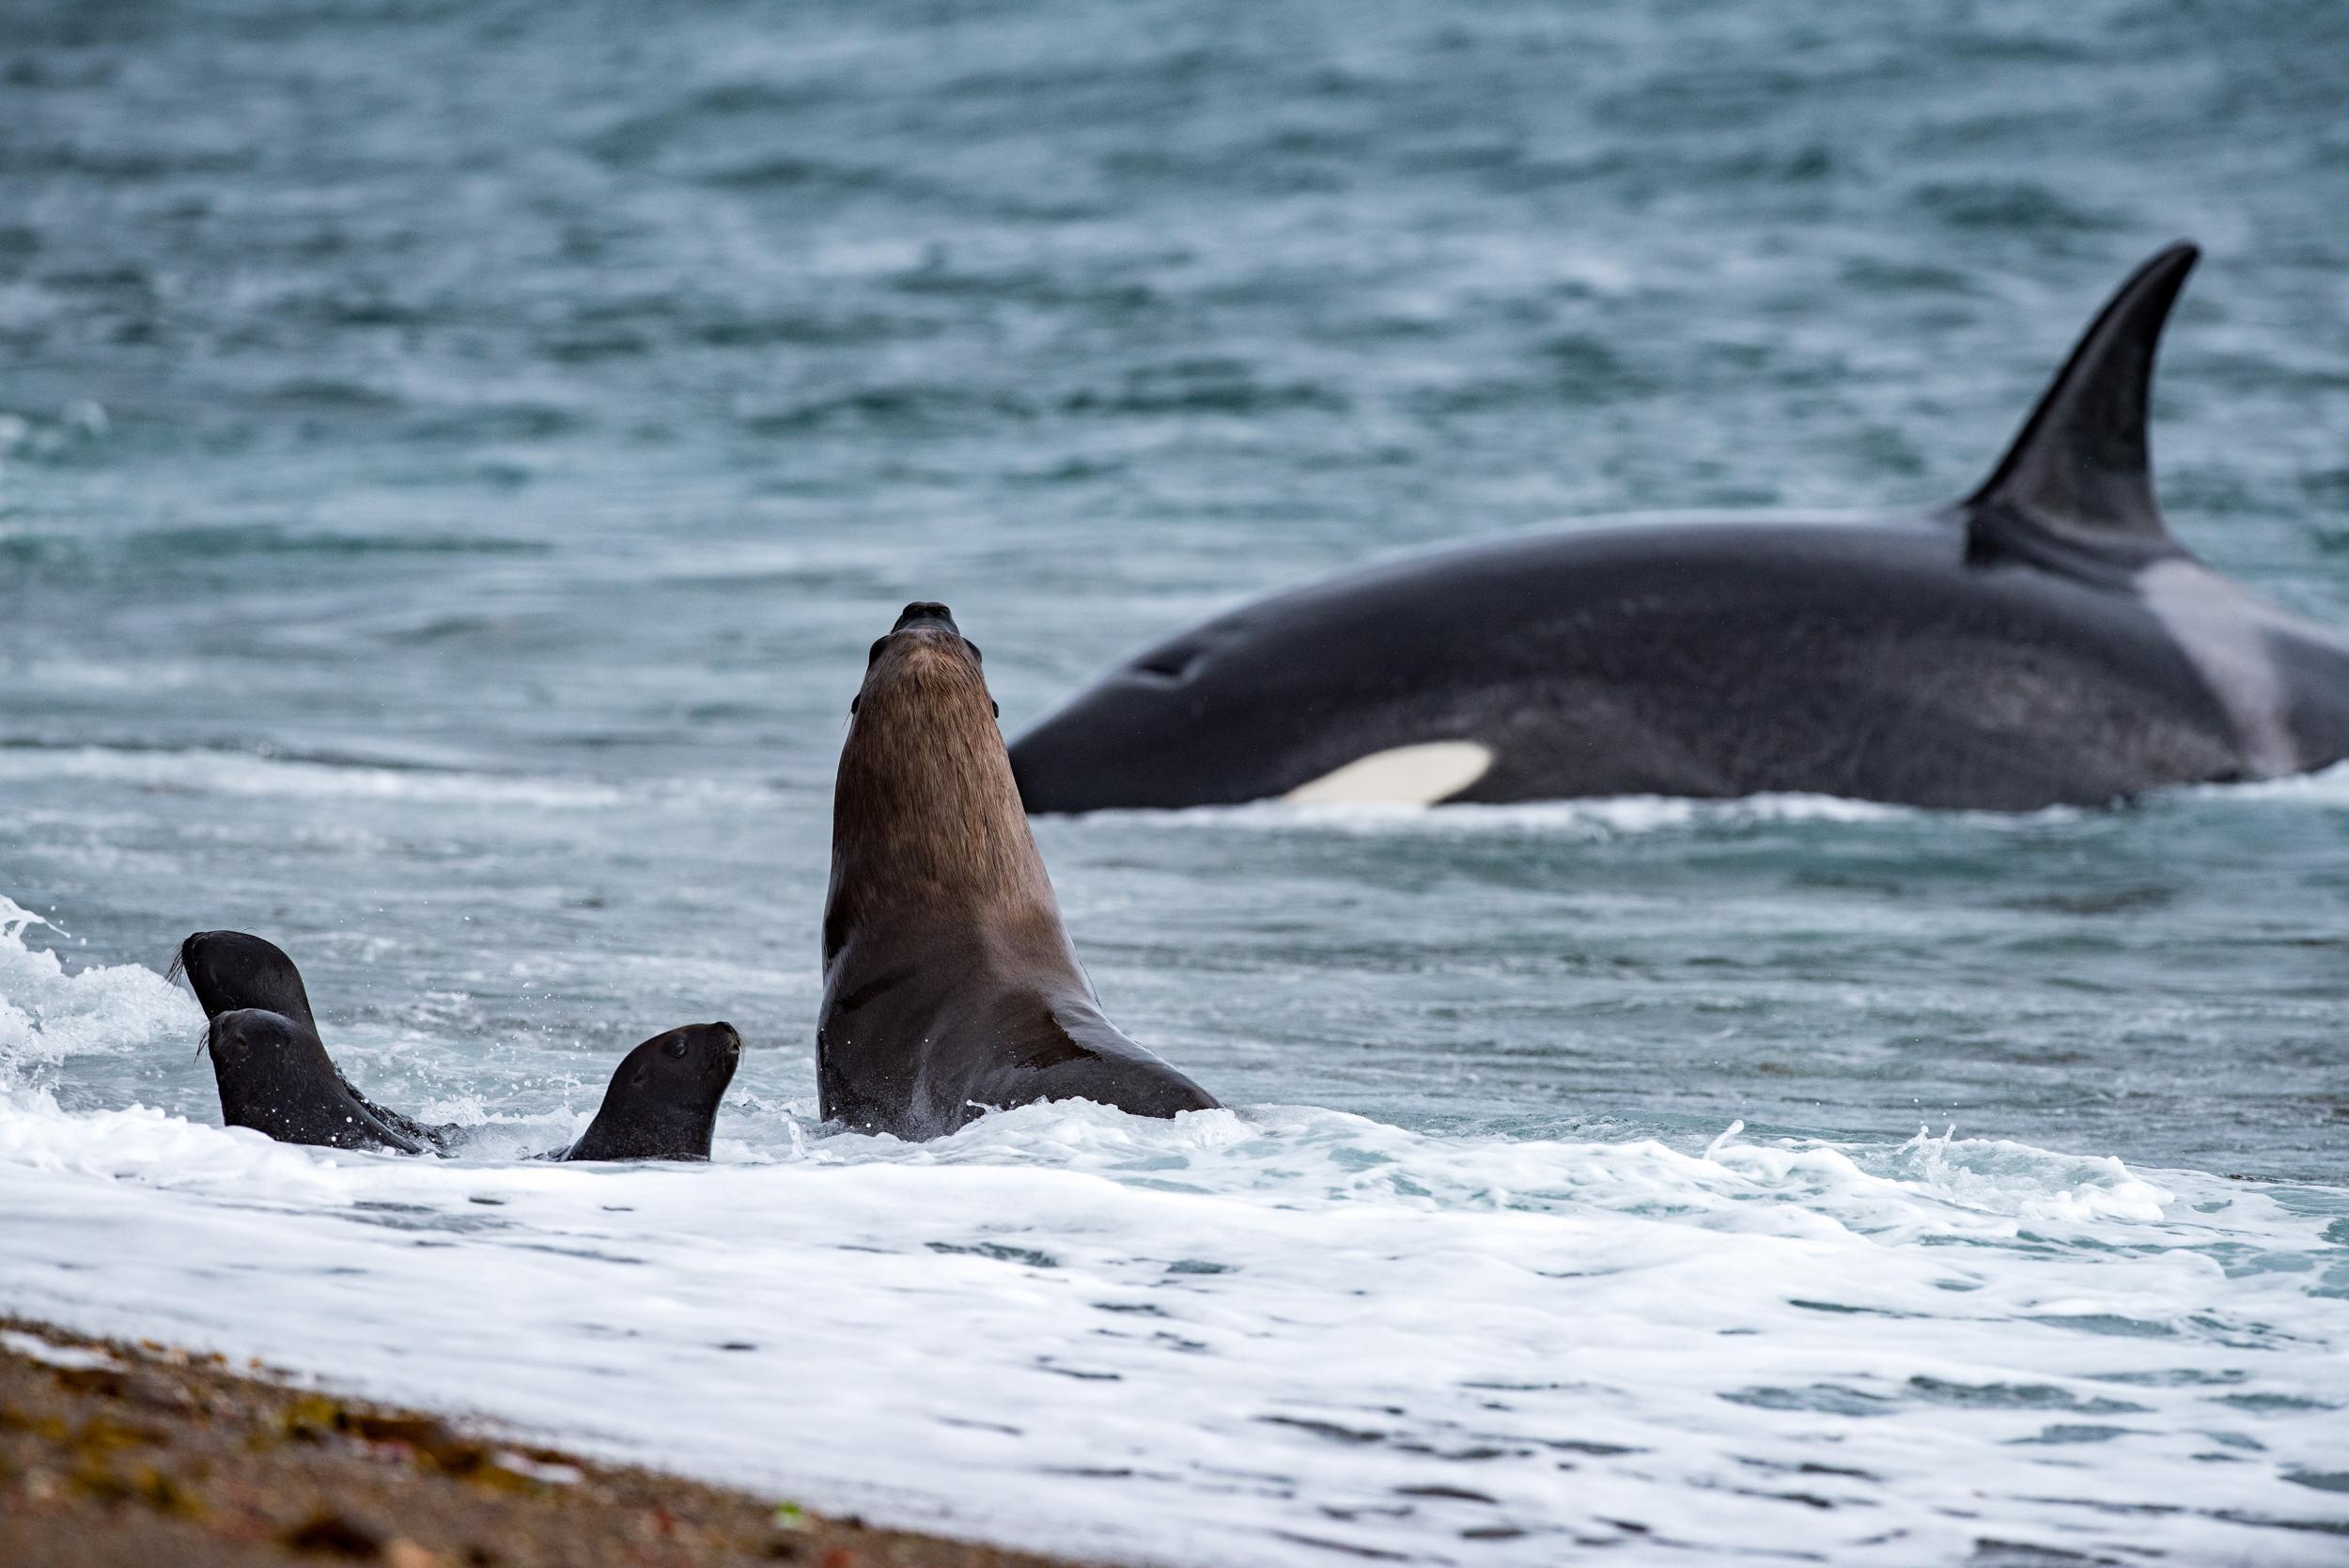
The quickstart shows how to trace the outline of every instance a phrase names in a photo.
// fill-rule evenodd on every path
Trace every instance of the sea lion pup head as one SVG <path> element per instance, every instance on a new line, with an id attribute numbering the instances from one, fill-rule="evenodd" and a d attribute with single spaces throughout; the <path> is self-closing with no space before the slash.
<path id="1" fill-rule="evenodd" d="M 348 1090 L 314 1029 L 296 1017 L 260 1007 L 224 1010 L 210 1020 L 205 1047 L 212 1061 L 226 1125 L 257 1129 L 280 1141 L 356 1149 L 387 1149 L 414 1155 L 422 1146 L 387 1126 Z"/>
<path id="2" fill-rule="evenodd" d="M 172 978 L 185 974 L 210 1019 L 239 1010 L 261 1010 L 289 1019 L 317 1043 L 321 1037 L 300 973 L 288 954 L 262 938 L 235 930 L 194 933 L 182 941 L 170 970 Z M 325 1069 L 367 1118 L 397 1138 L 399 1148 L 427 1143 L 445 1153 L 454 1127 L 428 1127 L 411 1117 L 373 1103 L 344 1078 L 329 1057 Z"/>
<path id="3" fill-rule="evenodd" d="M 1065 945 L 1051 887 L 1029 829 L 976 647 L 961 635 L 946 605 L 926 601 L 908 604 L 890 632 L 872 644 L 840 762 L 836 781 L 832 876 L 823 939 L 828 964 L 858 925 L 879 915 L 896 922 L 963 924 L 974 907 L 985 907 L 996 927 Z"/>
<path id="4" fill-rule="evenodd" d="M 174 961 L 172 975 L 185 974 L 209 1018 L 239 1009 L 261 1009 L 288 1017 L 316 1032 L 316 1022 L 299 971 L 288 955 L 268 940 L 247 933 L 223 930 L 194 933 L 182 941 Z"/>
<path id="5" fill-rule="evenodd" d="M 562 1157 L 568 1160 L 707 1159 L 709 1156 L 717 1110 L 739 1064 L 743 1040 L 731 1024 L 721 1022 L 678 1027 L 635 1046 L 615 1070 L 599 1110 L 584 1134 Z"/>

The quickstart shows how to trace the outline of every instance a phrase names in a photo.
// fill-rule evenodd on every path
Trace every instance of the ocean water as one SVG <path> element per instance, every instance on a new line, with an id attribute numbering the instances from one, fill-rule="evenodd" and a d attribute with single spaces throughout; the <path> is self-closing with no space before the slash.
<path id="1" fill-rule="evenodd" d="M 2163 354 L 2155 463 L 2175 528 L 2214 566 L 2326 625 L 2349 625 L 2349 18 L 2325 4 L 1968 6 L 801 5 L 14 4 L 0 29 L 0 1311 L 210 1347 L 821 1504 L 1019 1543 L 1172 1564 L 1821 1559 L 1847 1562 L 2341 1561 L 2349 1495 L 2349 772 L 2026 817 L 1922 814 L 1812 799 L 1412 811 L 1252 809 L 1040 821 L 1037 835 L 1108 1012 L 1234 1107 L 1161 1125 L 1079 1107 L 1026 1108 L 918 1148 L 820 1126 L 811 1063 L 832 768 L 866 645 L 910 598 L 946 599 L 979 644 L 1013 732 L 1124 653 L 1254 594 L 1404 549 L 1634 511 L 1917 506 L 1974 484 L 2107 290 L 2170 238 L 2207 247 Z M 376 1098 L 471 1130 L 451 1160 L 329 1155 L 222 1129 L 193 1001 L 163 976 L 181 935 L 221 925 L 268 934 L 302 962 L 332 1048 Z M 580 1170 L 525 1162 L 582 1128 L 621 1051 L 671 1024 L 722 1017 L 751 1041 L 707 1168 Z"/>

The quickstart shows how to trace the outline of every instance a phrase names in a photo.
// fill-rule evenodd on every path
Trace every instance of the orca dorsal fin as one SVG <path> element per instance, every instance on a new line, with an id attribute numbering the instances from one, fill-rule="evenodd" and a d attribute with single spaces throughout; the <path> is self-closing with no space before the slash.
<path id="1" fill-rule="evenodd" d="M 2147 430 L 2150 392 L 2156 348 L 2169 314 L 2200 253 L 2192 243 L 2170 245 L 2143 264 L 2111 298 L 2076 347 L 1990 478 L 1962 505 L 1969 530 L 1969 551 L 1978 558 L 2015 552 L 2017 532 L 2042 533 L 2060 547 L 2118 547 L 2129 553 L 2177 550 L 2158 508 L 2152 481 Z"/>

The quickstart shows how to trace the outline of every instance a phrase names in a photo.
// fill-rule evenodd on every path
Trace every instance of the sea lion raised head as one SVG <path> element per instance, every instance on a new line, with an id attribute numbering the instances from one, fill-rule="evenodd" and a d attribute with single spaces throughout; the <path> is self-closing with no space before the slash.
<path id="1" fill-rule="evenodd" d="M 322 1057 L 327 1054 L 297 966 L 284 951 L 263 938 L 241 931 L 219 930 L 193 933 L 179 945 L 170 973 L 186 976 L 210 1019 L 239 1010 L 258 1010 L 287 1017 L 307 1033 Z M 405 1143 L 445 1151 L 458 1130 L 454 1126 L 432 1126 L 374 1102 L 352 1085 L 328 1055 L 325 1065 L 345 1093 L 375 1122 L 396 1134 Z"/>
<path id="2" fill-rule="evenodd" d="M 865 913 L 892 920 L 943 918 L 960 925 L 965 914 L 983 908 L 992 919 L 1006 917 L 1046 945 L 1066 946 L 1050 885 L 1025 823 L 975 644 L 962 637 L 946 605 L 920 601 L 907 606 L 890 633 L 873 643 L 836 781 L 832 865 L 824 941 L 826 965 L 837 955 L 850 924 Z"/>
<path id="3" fill-rule="evenodd" d="M 267 939 L 241 931 L 194 933 L 180 944 L 171 972 L 187 976 L 210 1021 L 208 1036 L 227 1125 L 250 1126 L 286 1141 L 417 1153 L 428 1146 L 445 1151 L 459 1132 L 456 1126 L 429 1126 L 370 1101 L 345 1079 L 321 1042 L 299 970 L 287 954 Z M 568 1150 L 544 1157 L 569 1159 L 701 1159 L 708 1157 L 717 1107 L 738 1065 L 742 1040 L 723 1022 L 676 1029 L 641 1044 L 622 1062 L 588 1130 Z"/>
<path id="4" fill-rule="evenodd" d="M 832 873 L 823 933 L 825 991 L 817 1034 L 821 1113 L 862 1129 L 918 1140 L 952 1131 L 986 1110 L 1052 1099 L 1082 1098 L 1157 1117 L 1217 1106 L 1201 1088 L 1119 1032 L 1104 1017 L 1070 944 L 1019 796 L 976 646 L 962 636 L 946 605 L 916 601 L 871 648 L 836 778 Z"/>
<path id="5" fill-rule="evenodd" d="M 424 1145 L 390 1126 L 346 1085 L 314 1030 L 305 1021 L 268 1009 L 245 1008 L 223 1011 L 210 1019 L 206 1047 L 213 1065 L 226 1125 L 257 1129 L 283 1142 L 419 1154 Z"/>
<path id="6" fill-rule="evenodd" d="M 568 1160 L 706 1160 L 709 1156 L 717 1109 L 739 1066 L 743 1041 L 733 1026 L 723 1021 L 672 1029 L 635 1047 L 615 1070 L 597 1116 L 575 1144 L 560 1157 Z"/>
<path id="7" fill-rule="evenodd" d="M 182 941 L 176 956 L 172 972 L 185 975 L 209 1018 L 236 1009 L 261 1008 L 292 1018 L 316 1032 L 316 1022 L 299 970 L 286 953 L 266 939 L 245 932 L 219 930 L 193 933 Z"/>

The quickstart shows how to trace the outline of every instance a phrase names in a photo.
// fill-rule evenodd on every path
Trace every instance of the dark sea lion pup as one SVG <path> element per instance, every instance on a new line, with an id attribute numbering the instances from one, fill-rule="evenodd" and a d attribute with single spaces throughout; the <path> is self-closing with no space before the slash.
<path id="1" fill-rule="evenodd" d="M 251 1126 L 284 1141 L 417 1153 L 428 1147 L 444 1151 L 459 1129 L 430 1126 L 370 1102 L 344 1078 L 320 1041 L 299 970 L 280 948 L 247 932 L 217 931 L 194 934 L 182 943 L 172 971 L 185 974 L 212 1022 L 208 1039 L 227 1125 Z M 620 1065 L 588 1130 L 568 1149 L 548 1157 L 567 1160 L 707 1159 L 718 1107 L 739 1063 L 742 1039 L 723 1022 L 674 1029 L 636 1047 Z"/>
<path id="2" fill-rule="evenodd" d="M 963 638 L 945 605 L 914 602 L 873 646 L 837 773 L 831 883 L 823 929 L 824 991 L 817 1037 L 820 1113 L 858 1128 L 918 1141 L 952 1132 L 987 1110 L 1080 1097 L 1151 1117 L 1217 1107 L 1216 1099 L 1107 1021 L 1071 946 L 1019 797 L 976 647 Z"/>
<path id="3" fill-rule="evenodd" d="M 210 1018 L 207 1038 L 226 1126 L 253 1128 L 281 1141 L 351 1149 L 419 1154 L 427 1145 L 395 1129 L 344 1081 L 313 1028 L 305 1020 L 261 1007 L 223 1011 Z"/>
<path id="4" fill-rule="evenodd" d="M 210 1020 L 238 1010 L 260 1010 L 282 1017 L 309 1037 L 325 1070 L 372 1121 L 397 1134 L 412 1153 L 421 1145 L 444 1150 L 457 1130 L 453 1126 L 431 1126 L 373 1103 L 345 1078 L 324 1048 L 299 970 L 288 955 L 266 939 L 248 933 L 225 930 L 194 933 L 183 940 L 172 965 L 172 976 L 184 974 Z M 231 1118 L 228 1125 L 253 1126 L 288 1141 L 318 1141 L 281 1134 L 259 1123 L 240 1123 Z M 286 1072 L 305 1075 L 311 1068 L 288 1064 Z M 222 1081 L 225 1116 L 229 1099 L 226 1078 Z M 247 1074 L 265 1070 L 255 1064 L 240 1070 Z M 215 1070 L 220 1071 L 218 1051 L 214 1051 Z"/>
<path id="5" fill-rule="evenodd" d="M 596 1117 L 579 1140 L 558 1157 L 568 1160 L 704 1160 L 709 1157 L 718 1107 L 736 1072 L 742 1048 L 741 1037 L 730 1023 L 716 1022 L 677 1028 L 637 1045 L 616 1069 Z"/>
<path id="6" fill-rule="evenodd" d="M 316 1032 L 316 1022 L 301 975 L 289 956 L 267 939 L 243 932 L 225 930 L 192 933 L 179 946 L 168 978 L 186 977 L 209 1018 L 236 1009 L 259 1008 L 293 1018 Z"/>

